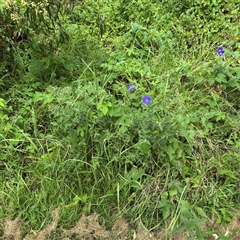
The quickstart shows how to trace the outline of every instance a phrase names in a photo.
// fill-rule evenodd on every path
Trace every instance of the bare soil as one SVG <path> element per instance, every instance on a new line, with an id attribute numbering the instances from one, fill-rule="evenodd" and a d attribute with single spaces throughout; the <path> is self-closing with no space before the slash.
<path id="1" fill-rule="evenodd" d="M 0 240 L 45 240 L 49 239 L 60 240 L 73 240 L 107 239 L 130 240 L 143 240 L 147 239 L 152 240 L 184 240 L 188 239 L 188 233 L 176 234 L 172 237 L 166 236 L 166 232 L 165 229 L 159 229 L 151 233 L 146 230 L 139 224 L 137 230 L 131 229 L 128 223 L 124 219 L 120 218 L 116 218 L 114 225 L 111 231 L 105 230 L 104 225 L 100 225 L 98 220 L 99 216 L 98 214 L 94 214 L 87 216 L 83 213 L 78 221 L 75 226 L 70 229 L 57 229 L 57 225 L 59 216 L 60 208 L 52 211 L 52 222 L 39 232 L 31 232 L 24 236 L 21 231 L 24 225 L 23 221 L 20 219 L 11 220 L 8 218 L 2 219 L 0 223 L 2 226 L 3 231 L 3 235 L 0 236 Z M 209 229 L 216 231 L 211 238 L 213 240 L 218 239 L 219 234 L 229 235 L 234 229 L 239 228 L 237 234 L 231 239 L 236 240 L 240 240 L 240 211 L 238 211 L 232 222 L 225 227 L 221 227 L 213 223 L 210 225 L 204 226 L 204 228 Z M 60 232 L 60 236 L 56 237 L 52 237 L 52 233 L 58 230 Z"/>

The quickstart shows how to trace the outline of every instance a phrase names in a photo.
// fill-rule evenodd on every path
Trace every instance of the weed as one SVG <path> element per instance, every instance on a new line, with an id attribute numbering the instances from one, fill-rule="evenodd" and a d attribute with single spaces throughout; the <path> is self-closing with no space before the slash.
<path id="1" fill-rule="evenodd" d="M 50 1 L 48 6 L 38 6 L 35 10 L 28 6 L 20 6 L 17 2 L 10 8 L 0 8 L 0 16 L 2 20 L 0 49 L 5 48 L 0 60 L 0 149 L 0 180 L 0 217 L 11 221 L 22 219 L 25 224 L 24 233 L 28 234 L 31 229 L 45 238 L 49 237 L 57 239 L 61 234 L 61 229 L 72 238 L 85 237 L 103 238 L 109 236 L 109 230 L 119 228 L 114 223 L 115 216 L 124 216 L 130 225 L 118 232 L 119 236 L 136 237 L 138 226 L 153 233 L 164 226 L 163 238 L 170 239 L 182 232 L 187 239 L 209 239 L 215 231 L 203 228 L 214 221 L 218 224 L 225 224 L 232 221 L 235 209 L 240 207 L 239 175 L 240 133 L 239 114 L 240 85 L 239 58 L 238 3 L 219 1 L 200 1 L 164 1 L 160 4 L 155 1 L 87 1 L 71 1 L 61 7 L 58 1 Z M 25 26 L 19 33 L 28 32 L 27 39 L 16 43 L 12 37 L 16 28 L 20 27 L 21 23 L 7 14 L 14 11 L 18 14 L 24 12 Z M 79 225 L 87 225 L 88 219 L 93 225 L 85 235 L 80 232 Z M 234 237 L 235 231 L 231 229 L 232 233 L 217 236 L 221 239 Z M 51 215 L 51 211 L 60 208 L 59 215 Z M 36 14 L 40 7 L 46 15 Z M 13 29 L 8 30 L 14 20 Z M 35 23 L 41 24 L 39 30 Z"/>

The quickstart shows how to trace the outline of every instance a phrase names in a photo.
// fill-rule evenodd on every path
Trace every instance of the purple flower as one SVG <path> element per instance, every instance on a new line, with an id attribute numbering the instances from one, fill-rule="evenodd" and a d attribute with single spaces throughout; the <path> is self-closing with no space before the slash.
<path id="1" fill-rule="evenodd" d="M 135 90 L 136 88 L 134 84 L 129 84 L 127 87 L 130 92 L 136 91 Z"/>
<path id="2" fill-rule="evenodd" d="M 224 52 L 224 48 L 222 46 L 218 48 L 217 51 L 217 52 L 219 56 L 223 56 Z"/>
<path id="3" fill-rule="evenodd" d="M 71 12 L 72 10 L 69 6 L 67 9 L 68 12 Z"/>
<path id="4" fill-rule="evenodd" d="M 150 104 L 152 99 L 151 98 L 150 96 L 144 96 L 142 99 L 142 101 L 143 103 L 148 105 L 149 104 Z"/>

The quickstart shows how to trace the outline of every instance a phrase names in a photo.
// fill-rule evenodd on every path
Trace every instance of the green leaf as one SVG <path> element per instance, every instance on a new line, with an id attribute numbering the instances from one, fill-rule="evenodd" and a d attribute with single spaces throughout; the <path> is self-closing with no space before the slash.
<path id="1" fill-rule="evenodd" d="M 203 209 L 199 207 L 195 207 L 195 209 L 198 214 L 199 215 L 203 217 L 207 217 L 207 216 Z"/>
<path id="2" fill-rule="evenodd" d="M 123 115 L 122 117 L 118 119 L 115 123 L 115 125 L 127 125 L 131 123 L 131 119 L 130 116 L 126 115 Z"/>
<path id="3" fill-rule="evenodd" d="M 112 116 L 116 117 L 123 116 L 124 112 L 124 111 L 123 107 L 118 106 L 116 107 L 110 108 L 109 111 L 109 115 Z"/>
<path id="4" fill-rule="evenodd" d="M 162 193 L 161 198 L 163 199 L 167 199 L 169 195 L 168 192 L 167 193 L 166 191 Z"/>
<path id="5" fill-rule="evenodd" d="M 4 0 L 0 0 L 0 10 L 2 10 L 2 7 L 5 1 Z"/>
<path id="6" fill-rule="evenodd" d="M 226 139 L 227 143 L 231 145 L 234 145 L 234 142 L 232 140 L 228 139 Z"/>
<path id="7" fill-rule="evenodd" d="M 107 102 L 105 105 L 108 107 L 112 107 L 112 103 L 111 102 Z"/>
<path id="8" fill-rule="evenodd" d="M 86 193 L 85 195 L 84 195 L 81 197 L 76 195 L 73 200 L 74 203 L 76 203 L 80 201 L 84 203 L 86 202 L 88 197 Z"/>
<path id="9" fill-rule="evenodd" d="M 54 99 L 54 97 L 50 94 L 46 94 L 45 93 L 44 98 L 43 104 L 51 103 Z"/>
<path id="10" fill-rule="evenodd" d="M 5 107 L 4 100 L 5 99 L 0 98 L 0 107 L 4 108 Z"/>
<path id="11" fill-rule="evenodd" d="M 227 169 L 221 169 L 219 172 L 220 175 L 226 175 L 230 177 L 235 179 L 236 178 L 233 172 Z"/>
<path id="12" fill-rule="evenodd" d="M 171 162 L 174 158 L 175 152 L 175 151 L 173 147 L 174 146 L 169 145 L 164 148 L 168 155 Z"/>
<path id="13" fill-rule="evenodd" d="M 170 215 L 171 211 L 169 210 L 171 210 L 169 206 L 165 208 L 164 207 L 163 214 L 163 219 L 166 220 Z"/>
<path id="14" fill-rule="evenodd" d="M 104 107 L 103 105 L 101 110 L 104 115 L 106 115 L 108 111 L 108 107 L 104 105 Z"/>
<path id="15" fill-rule="evenodd" d="M 162 198 L 159 202 L 157 206 L 158 208 L 162 208 L 167 207 L 170 203 L 171 205 L 171 202 L 165 198 Z"/>
<path id="16" fill-rule="evenodd" d="M 227 83 L 226 76 L 225 74 L 221 73 L 219 73 L 215 79 L 216 82 L 221 83 Z"/>
<path id="17" fill-rule="evenodd" d="M 81 199 L 82 202 L 86 203 L 88 197 L 86 193 L 85 195 L 82 196 Z"/>
<path id="18" fill-rule="evenodd" d="M 218 114 L 218 115 L 216 119 L 217 120 L 215 121 L 224 120 L 226 116 L 225 113 L 221 112 L 219 113 Z"/>
<path id="19" fill-rule="evenodd" d="M 80 197 L 76 195 L 73 200 L 74 202 L 78 202 L 82 199 Z"/>
<path id="20" fill-rule="evenodd" d="M 159 208 L 163 210 L 163 218 L 164 220 L 168 218 L 170 216 L 172 205 L 172 203 L 168 200 L 164 198 L 162 198 L 159 202 L 157 206 L 157 208 Z"/>
<path id="21" fill-rule="evenodd" d="M 97 110 L 98 109 L 105 115 L 106 115 L 108 111 L 108 107 L 104 104 L 101 102 L 99 102 L 97 106 Z"/>
<path id="22" fill-rule="evenodd" d="M 135 143 L 134 148 L 138 148 L 140 150 L 145 154 L 149 153 L 151 148 L 151 143 L 147 140 L 143 140 L 145 141 L 139 141 L 136 145 Z"/>
<path id="23" fill-rule="evenodd" d="M 169 191 L 171 197 L 175 195 L 177 195 L 178 192 L 176 188 L 171 188 Z"/>
<path id="24" fill-rule="evenodd" d="M 134 167 L 132 168 L 130 174 L 131 172 L 131 179 L 136 181 L 142 177 L 145 173 L 143 169 L 139 168 L 141 169 L 135 168 Z"/>

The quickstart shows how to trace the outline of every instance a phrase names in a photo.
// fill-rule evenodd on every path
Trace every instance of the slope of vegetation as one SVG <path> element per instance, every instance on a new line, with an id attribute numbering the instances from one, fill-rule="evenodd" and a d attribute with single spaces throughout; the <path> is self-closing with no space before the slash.
<path id="1" fill-rule="evenodd" d="M 213 220 L 222 225 L 230 222 L 240 204 L 240 36 L 239 30 L 240 18 L 240 3 L 236 0 L 157 1 L 151 0 L 135 0 L 63 1 L 57 0 L 33 1 L 0 1 L 0 171 L 0 217 L 20 218 L 26 223 L 22 232 L 39 231 L 51 222 L 51 211 L 60 207 L 58 228 L 71 228 L 83 214 L 99 213 L 99 224 L 105 224 L 107 230 L 112 229 L 114 216 L 122 216 L 134 230 L 139 222 L 150 232 L 165 226 L 167 240 L 177 231 L 189 231 L 189 239 L 209 239 L 213 229 L 201 230 L 202 225 Z M 134 238 L 129 231 L 129 239 Z"/>

